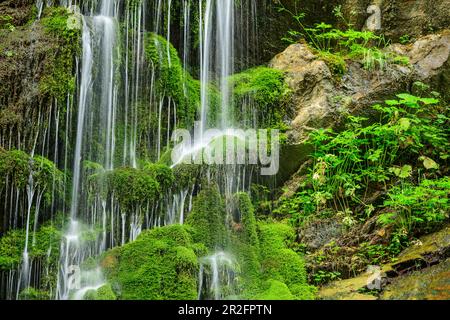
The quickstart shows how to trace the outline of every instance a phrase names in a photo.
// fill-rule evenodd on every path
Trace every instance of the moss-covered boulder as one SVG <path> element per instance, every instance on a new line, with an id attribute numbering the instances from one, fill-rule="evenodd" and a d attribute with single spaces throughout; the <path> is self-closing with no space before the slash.
<path id="1" fill-rule="evenodd" d="M 140 235 L 136 241 L 119 248 L 114 249 L 105 254 L 100 263 L 117 298 L 123 300 L 193 300 L 197 298 L 197 288 L 198 282 L 197 277 L 199 265 L 197 256 L 205 253 L 205 247 L 194 245 L 190 234 L 193 230 L 186 226 L 175 225 L 147 231 Z"/>
<path id="2" fill-rule="evenodd" d="M 187 224 L 193 227 L 193 232 L 192 236 L 195 242 L 201 243 L 211 250 L 221 249 L 225 248 L 228 240 L 227 237 L 225 204 L 216 186 L 209 186 L 200 192 L 193 204 L 193 209 L 186 221 Z"/>
<path id="3" fill-rule="evenodd" d="M 294 298 L 302 300 L 314 299 L 314 288 L 307 284 L 307 278 L 304 261 L 300 255 L 294 251 L 288 248 L 288 243 L 292 243 L 295 236 L 294 230 L 286 224 L 280 223 L 259 223 L 260 254 L 262 273 L 262 279 L 275 280 L 286 285 Z M 274 289 L 280 289 L 280 285 L 272 282 L 268 289 L 262 295 L 270 295 Z"/>
<path id="4" fill-rule="evenodd" d="M 391 284 L 386 287 L 381 296 L 381 300 L 450 300 L 450 259 L 447 260 L 437 265 L 395 279 Z"/>

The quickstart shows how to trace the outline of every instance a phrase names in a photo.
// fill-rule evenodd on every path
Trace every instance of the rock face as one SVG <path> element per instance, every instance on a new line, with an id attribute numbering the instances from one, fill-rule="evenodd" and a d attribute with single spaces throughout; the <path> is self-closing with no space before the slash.
<path id="1" fill-rule="evenodd" d="M 293 104 L 297 106 L 296 111 L 297 114 L 292 123 L 293 128 L 300 128 L 306 126 L 319 125 L 323 125 L 325 120 L 330 113 L 331 109 L 329 103 L 329 99 L 333 95 L 334 89 L 332 82 L 332 75 L 327 65 L 313 54 L 307 45 L 298 43 L 291 45 L 282 53 L 276 56 L 269 65 L 273 68 L 283 71 L 287 73 L 286 81 L 293 92 Z M 300 131 L 294 129 L 292 138 L 297 141 L 303 138 Z"/>
<path id="2" fill-rule="evenodd" d="M 340 81 L 334 81 L 332 74 L 326 64 L 315 56 L 307 45 L 299 43 L 290 46 L 271 61 L 270 66 L 286 73 L 286 80 L 293 92 L 292 102 L 295 116 L 292 120 L 292 129 L 289 134 L 290 143 L 301 144 L 306 138 L 311 128 L 334 126 L 339 126 L 339 119 L 348 114 L 354 114 L 370 116 L 371 106 L 393 97 L 397 93 L 409 90 L 415 81 L 419 81 L 431 84 L 435 90 L 447 93 L 448 89 L 450 45 L 450 32 L 446 30 L 438 34 L 431 35 L 421 38 L 413 44 L 405 45 L 393 45 L 385 50 L 406 56 L 410 60 L 410 65 L 390 64 L 381 70 L 369 71 L 365 70 L 360 63 L 353 61 L 348 62 L 347 71 Z"/>
<path id="3" fill-rule="evenodd" d="M 381 297 L 382 300 L 450 300 L 450 258 L 438 265 L 395 279 L 384 291 Z"/>
<path id="4" fill-rule="evenodd" d="M 342 1 L 343 10 L 345 14 L 357 30 L 363 28 L 367 19 L 371 15 L 367 13 L 367 9 L 371 4 L 379 5 L 381 10 L 381 22 L 382 28 L 381 30 L 387 37 L 396 41 L 401 37 L 406 35 L 412 38 L 416 38 L 426 34 L 447 28 L 450 24 L 450 8 L 448 0 L 351 0 Z"/>
<path id="5" fill-rule="evenodd" d="M 435 233 L 425 236 L 415 245 L 407 249 L 399 256 L 397 261 L 379 268 L 379 277 L 378 281 L 380 292 L 379 296 L 376 296 L 364 293 L 371 282 L 373 273 L 367 272 L 354 278 L 334 282 L 324 287 L 318 292 L 319 299 L 330 300 L 362 299 L 363 300 L 384 299 L 392 300 L 403 299 L 414 300 L 418 299 L 435 300 L 445 300 L 450 299 L 450 226 L 448 225 L 441 230 Z"/>

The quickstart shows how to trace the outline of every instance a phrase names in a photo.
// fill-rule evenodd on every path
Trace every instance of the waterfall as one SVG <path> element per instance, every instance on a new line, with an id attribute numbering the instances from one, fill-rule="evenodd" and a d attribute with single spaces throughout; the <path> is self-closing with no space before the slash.
<path id="1" fill-rule="evenodd" d="M 215 300 L 220 300 L 235 294 L 235 278 L 237 271 L 235 262 L 231 256 L 224 252 L 218 252 L 213 255 L 201 259 L 200 263 L 198 299 Z"/>
<path id="2" fill-rule="evenodd" d="M 83 299 L 87 291 L 99 289 L 106 282 L 99 267 L 83 270 L 83 264 L 87 259 L 97 257 L 109 249 L 135 240 L 144 229 L 179 223 L 183 224 L 191 211 L 199 186 L 194 184 L 167 191 L 157 201 L 142 204 L 132 209 L 124 208 L 111 196 L 90 189 L 91 177 L 87 168 L 88 164 L 95 164 L 101 174 L 108 174 L 121 167 L 139 169 L 141 159 L 146 157 L 154 161 L 160 160 L 170 146 L 171 132 L 178 127 L 181 111 L 176 99 L 157 85 L 160 66 L 156 66 L 145 54 L 150 34 L 156 34 L 168 43 L 158 49 L 161 59 L 167 59 L 169 67 L 175 64 L 171 50 L 171 42 L 178 51 L 183 71 L 183 95 L 188 96 L 188 82 L 190 76 L 199 82 L 199 103 L 196 118 L 200 123 L 200 138 L 209 127 L 227 129 L 237 125 L 232 115 L 233 91 L 228 81 L 229 76 L 248 65 L 248 52 L 243 49 L 253 45 L 252 34 L 256 16 L 255 1 L 215 0 L 158 0 L 63 0 L 57 1 L 35 0 L 38 19 L 45 17 L 47 7 L 59 5 L 68 8 L 70 13 L 81 17 L 82 27 L 81 39 L 82 51 L 77 60 L 76 89 L 74 94 L 68 94 L 66 101 L 52 101 L 52 113 L 38 115 L 40 133 L 29 133 L 35 145 L 39 138 L 38 148 L 43 155 L 49 155 L 60 168 L 68 173 L 64 178 L 69 196 L 61 201 L 55 200 L 55 192 L 67 193 L 53 184 L 51 204 L 48 209 L 41 201 L 43 190 L 35 184 L 32 172 L 25 189 L 20 189 L 8 178 L 3 196 L 7 228 L 24 228 L 27 234 L 20 266 L 11 272 L 0 274 L 1 291 L 6 286 L 10 298 L 18 298 L 20 291 L 32 286 L 34 280 L 40 277 L 29 252 L 41 219 L 49 209 L 52 222 L 58 212 L 62 212 L 65 223 L 61 242 L 59 246 L 60 256 L 55 289 L 51 288 L 53 299 Z M 202 270 L 199 275 L 199 299 L 220 299 L 233 293 L 223 291 L 233 287 L 237 271 L 235 262 L 225 248 L 218 248 L 216 253 L 201 259 Z M 206 169 L 203 173 L 210 178 L 214 174 L 226 201 L 237 191 L 246 191 L 252 180 L 251 168 L 232 166 L 215 172 Z M 218 115 L 215 123 L 208 120 L 213 112 L 210 89 L 214 84 L 219 92 Z M 18 131 L 13 143 L 1 137 L 1 146 L 25 146 L 26 136 Z M 204 147 L 201 139 L 191 152 L 201 151 Z M 145 120 L 149 123 L 144 132 L 141 125 Z M 27 215 L 21 223 L 20 211 Z M 49 247 L 49 252 L 59 248 Z M 176 30 L 175 23 L 181 27 Z"/>

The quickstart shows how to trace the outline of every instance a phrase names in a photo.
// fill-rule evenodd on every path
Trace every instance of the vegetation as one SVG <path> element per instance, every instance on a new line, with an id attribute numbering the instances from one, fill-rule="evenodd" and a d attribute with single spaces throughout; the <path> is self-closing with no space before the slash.
<path id="1" fill-rule="evenodd" d="M 339 6 L 335 8 L 334 12 L 335 16 L 341 19 L 348 28 L 344 30 L 336 29 L 332 25 L 325 23 L 318 23 L 311 27 L 304 25 L 303 21 L 305 17 L 305 13 L 301 12 L 297 13 L 293 13 L 281 5 L 278 11 L 288 12 L 295 20 L 300 30 L 290 30 L 284 40 L 293 43 L 297 42 L 301 39 L 305 39 L 312 47 L 316 52 L 320 59 L 324 60 L 329 66 L 332 72 L 338 75 L 342 75 L 347 72 L 346 60 L 353 60 L 360 61 L 366 70 L 384 69 L 387 64 L 409 64 L 408 58 L 384 51 L 382 50 L 388 46 L 389 42 L 385 39 L 383 35 L 377 35 L 369 31 L 360 31 L 353 29 L 352 25 L 347 22 L 344 17 Z"/>
<path id="2" fill-rule="evenodd" d="M 95 290 L 82 291 L 85 300 L 192 300 L 210 297 L 214 289 L 210 281 L 219 271 L 220 296 L 226 299 L 302 300 L 317 298 L 317 287 L 362 273 L 368 265 L 388 265 L 390 273 L 403 273 L 445 258 L 447 247 L 429 253 L 431 247 L 436 247 L 434 233 L 450 222 L 450 115 L 447 101 L 430 87 L 404 75 L 410 90 L 360 113 L 343 114 L 353 97 L 347 95 L 346 78 L 354 76 L 347 69 L 350 61 L 365 67 L 367 78 L 387 76 L 392 64 L 410 65 L 408 59 L 389 52 L 383 34 L 358 30 L 349 24 L 338 6 L 333 13 L 345 26 L 341 30 L 328 23 L 305 24 L 305 13 L 292 12 L 281 5 L 280 11 L 291 15 L 298 29 L 291 30 L 285 39 L 290 43 L 306 42 L 319 59 L 325 60 L 337 80 L 345 74 L 343 84 L 330 102 L 331 111 L 344 115 L 332 129 L 309 129 L 295 116 L 309 99 L 298 98 L 300 87 L 291 91 L 287 74 L 261 65 L 254 68 L 253 57 L 240 57 L 240 51 L 254 52 L 253 41 L 237 46 L 233 70 L 239 71 L 225 79 L 230 87 L 230 104 L 223 109 L 218 82 L 207 83 L 208 125 L 215 126 L 227 115 L 238 128 L 279 129 L 283 140 L 291 132 L 293 142 L 303 132 L 312 132 L 305 146 L 284 146 L 293 161 L 280 169 L 289 171 L 303 158 L 299 150 L 313 151 L 287 185 L 289 191 L 275 187 L 285 181 L 256 178 L 252 168 L 244 169 L 232 187 L 225 175 L 238 174 L 215 166 L 181 165 L 171 168 L 170 134 L 177 128 L 192 129 L 203 99 L 196 65 L 184 65 L 174 45 L 163 36 L 171 27 L 183 27 L 181 1 L 162 2 L 156 33 L 147 32 L 148 24 L 143 22 L 142 0 L 125 1 L 113 20 L 118 36 L 111 52 L 104 52 L 106 37 L 89 17 L 84 21 L 92 28 L 92 88 L 87 93 L 86 113 L 83 120 L 78 114 L 76 68 L 81 65 L 81 15 L 72 7 L 69 9 L 50 5 L 50 0 L 38 21 L 34 1 L 23 1 L 19 6 L 12 0 L 0 5 L 0 299 L 6 292 L 20 299 L 45 300 L 54 298 L 58 279 L 61 280 L 61 257 L 75 256 L 68 259 L 84 271 L 96 271 L 83 277 L 83 286 L 101 272 L 103 286 Z M 173 39 L 176 46 L 191 45 L 185 57 L 192 62 L 198 56 L 201 6 L 192 7 L 189 39 Z M 107 77 L 98 77 L 104 69 L 101 56 L 112 53 L 111 91 L 106 90 Z M 113 169 L 106 168 L 93 160 L 106 158 L 105 138 L 112 136 L 108 150 L 114 150 Z M 113 123 L 104 128 L 103 102 L 112 98 L 114 107 L 109 110 Z M 79 139 L 79 125 L 84 124 L 80 157 L 74 159 L 74 141 Z M 369 100 L 385 99 L 385 82 L 380 78 L 380 96 L 367 96 Z M 418 248 L 425 253 L 401 260 L 406 250 Z M 21 270 L 28 266 L 30 280 L 17 283 Z M 210 79 L 217 79 L 219 66 L 210 67 Z M 415 35 L 403 35 L 399 41 L 408 45 Z M 314 76 L 293 80 L 314 81 L 306 86 L 309 89 L 316 85 Z M 432 80 L 446 82 L 447 70 Z M 71 168 L 82 160 L 80 176 Z M 175 224 L 177 216 L 184 215 L 184 225 Z M 364 287 L 358 294 L 378 294 Z M 235 31 L 250 33 L 250 25 Z M 68 195 L 73 182 L 75 200 Z M 446 229 L 440 231 L 439 239 L 449 234 Z M 146 24 L 139 32 L 134 27 L 139 23 Z M 23 7 L 28 13 L 22 15 L 15 13 Z M 416 65 L 396 70 L 410 70 L 409 76 Z M 428 234 L 430 242 L 418 240 Z M 211 52 L 218 50 L 211 41 Z M 246 190 L 232 195 L 232 190 Z M 76 290 L 68 289 L 72 298 Z"/>
<path id="3" fill-rule="evenodd" d="M 42 263 L 55 264 L 59 257 L 59 253 L 61 234 L 59 230 L 53 226 L 49 225 L 43 225 L 35 234 L 30 236 L 29 251 L 29 257 L 33 260 L 41 260 Z M 25 230 L 20 230 L 16 229 L 10 231 L 0 238 L 0 270 L 12 270 L 18 267 L 20 264 L 25 246 L 26 233 Z M 49 248 L 51 248 L 51 257 L 47 256 Z M 33 237 L 35 240 L 33 245 L 31 240 Z"/>
<path id="4" fill-rule="evenodd" d="M 227 242 L 227 232 L 225 224 L 226 218 L 225 204 L 219 192 L 218 188 L 214 186 L 207 187 L 197 197 L 193 206 L 193 209 L 186 222 L 188 224 L 194 227 L 192 235 L 195 242 L 202 243 L 210 250 L 221 249 L 225 249 Z"/>
<path id="5" fill-rule="evenodd" d="M 157 89 L 160 96 L 163 100 L 171 99 L 173 103 L 177 106 L 177 127 L 182 128 L 192 128 L 198 111 L 200 110 L 200 82 L 196 80 L 186 71 L 181 62 L 176 49 L 163 37 L 152 33 L 146 35 L 146 53 L 147 59 L 151 62 L 151 66 L 155 73 L 157 79 Z M 215 123 L 220 98 L 217 89 L 211 84 L 208 89 L 208 98 L 210 101 L 210 119 L 211 123 Z"/>
<path id="6" fill-rule="evenodd" d="M 101 264 L 111 283 L 114 293 L 119 299 L 132 300 L 195 300 L 197 296 L 197 274 L 199 266 L 197 256 L 206 250 L 200 246 L 192 244 L 191 229 L 186 226 L 175 225 L 144 232 L 135 242 L 128 244 L 123 247 L 115 249 L 105 255 Z"/>
<path id="7" fill-rule="evenodd" d="M 41 22 L 47 32 L 53 36 L 57 36 L 60 42 L 60 46 L 56 48 L 51 57 L 52 61 L 46 65 L 40 84 L 40 93 L 47 94 L 62 101 L 66 98 L 67 94 L 75 91 L 75 57 L 80 53 L 81 22 L 77 21 L 77 18 L 71 15 L 67 9 L 62 7 L 49 7 L 45 9 Z"/>
<path id="8" fill-rule="evenodd" d="M 0 184 L 0 192 L 8 181 L 14 185 L 19 189 L 25 190 L 31 176 L 32 182 L 36 189 L 40 189 L 43 193 L 44 197 L 47 201 L 50 201 L 53 194 L 53 186 L 57 190 L 56 195 L 60 194 L 60 187 L 63 181 L 64 175 L 55 165 L 53 162 L 41 156 L 37 156 L 32 157 L 23 151 L 18 150 L 2 151 L 0 148 L 0 177 L 2 177 Z"/>
<path id="9" fill-rule="evenodd" d="M 288 248 L 287 244 L 293 242 L 294 234 L 294 230 L 286 224 L 282 223 L 259 223 L 260 255 L 263 277 L 266 281 L 267 290 L 256 297 L 263 298 L 273 297 L 277 291 L 281 290 L 285 292 L 283 295 L 289 294 L 285 287 L 280 284 L 284 283 L 286 285 L 293 298 L 303 300 L 314 299 L 314 289 L 307 284 L 307 278 L 303 259 L 294 251 Z"/>
<path id="10" fill-rule="evenodd" d="M 265 67 L 257 67 L 232 76 L 228 80 L 233 89 L 234 105 L 234 119 L 239 123 L 244 123 L 252 127 L 255 120 L 261 128 L 276 128 L 286 130 L 287 128 L 284 121 L 287 115 L 287 103 L 290 96 L 290 91 L 284 80 L 284 75 L 281 71 Z M 251 115 L 256 115 L 257 119 L 252 119 Z"/>
<path id="11" fill-rule="evenodd" d="M 372 108 L 379 114 L 379 120 L 372 123 L 369 119 L 350 116 L 346 129 L 338 133 L 330 129 L 313 131 L 309 140 L 315 150 L 311 157 L 313 162 L 301 187 L 294 197 L 282 200 L 274 214 L 290 217 L 292 225 L 298 228 L 305 228 L 314 220 L 326 218 L 338 219 L 343 226 L 349 230 L 357 229 L 375 217 L 379 228 L 389 230 L 387 236 L 389 240 L 387 244 L 361 242 L 358 251 L 360 255 L 372 263 L 382 263 L 396 256 L 416 237 L 431 231 L 449 218 L 448 198 L 450 191 L 448 176 L 449 124 L 448 107 L 437 99 L 416 97 L 409 94 L 399 94 L 396 100 L 387 100 L 384 105 L 377 105 Z M 316 282 L 328 281 L 338 277 L 334 273 L 322 270 L 314 275 Z M 342 249 L 337 247 L 335 254 Z M 331 247 L 326 250 L 331 253 Z"/>

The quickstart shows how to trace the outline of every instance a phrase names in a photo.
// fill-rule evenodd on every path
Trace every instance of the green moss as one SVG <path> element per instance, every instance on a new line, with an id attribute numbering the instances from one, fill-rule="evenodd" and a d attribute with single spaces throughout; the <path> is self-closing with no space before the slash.
<path id="1" fill-rule="evenodd" d="M 265 285 L 266 287 L 264 291 L 253 298 L 256 300 L 266 300 L 264 301 L 273 300 L 295 300 L 295 298 L 292 294 L 287 285 L 282 282 L 275 280 L 268 280 Z"/>
<path id="2" fill-rule="evenodd" d="M 307 284 L 306 270 L 303 259 L 295 252 L 287 247 L 287 243 L 291 242 L 295 235 L 293 229 L 287 225 L 282 223 L 276 223 L 272 224 L 264 223 L 259 224 L 260 254 L 263 277 L 268 280 L 275 280 L 286 284 L 295 299 L 314 299 L 314 289 Z"/>
<path id="3" fill-rule="evenodd" d="M 259 240 L 257 234 L 257 226 L 253 206 L 247 193 L 237 193 L 234 200 L 239 222 L 234 225 L 234 232 L 232 236 L 232 249 L 239 262 L 241 271 L 241 284 L 243 291 L 242 295 L 246 298 L 250 298 L 260 285 L 260 279 L 261 267 L 259 261 Z"/>
<path id="4" fill-rule="evenodd" d="M 200 169 L 201 171 L 201 166 L 199 165 L 188 165 L 180 164 L 173 169 L 176 182 L 177 182 L 177 186 L 182 189 L 190 188 L 195 182 L 199 175 Z"/>
<path id="5" fill-rule="evenodd" d="M 144 232 L 136 241 L 121 248 L 117 248 L 107 253 L 102 261 L 103 269 L 116 291 L 118 298 L 126 300 L 193 300 L 197 298 L 197 275 L 199 266 L 196 252 L 199 248 L 193 245 L 190 234 L 192 230 L 186 226 L 175 225 Z"/>
<path id="6" fill-rule="evenodd" d="M 30 287 L 31 288 L 27 288 L 20 292 L 19 296 L 19 300 L 41 300 L 39 301 L 46 300 L 50 300 L 50 293 L 46 291 L 41 291 Z"/>
<path id="7" fill-rule="evenodd" d="M 176 50 L 166 39 L 150 32 L 146 37 L 146 55 L 155 70 L 157 82 L 157 89 L 160 95 L 166 98 L 171 98 L 177 107 L 178 128 L 189 128 L 193 127 L 196 116 L 200 108 L 200 82 L 192 78 L 192 76 L 184 70 L 183 66 Z M 211 85 L 208 90 L 208 95 L 211 103 L 210 114 L 212 123 L 214 123 L 219 103 L 220 96 L 217 90 Z"/>
<path id="8" fill-rule="evenodd" d="M 54 183 L 57 187 L 62 184 L 64 174 L 58 169 L 54 163 L 42 156 L 36 156 L 32 157 L 23 151 L 18 150 L 4 151 L 0 150 L 0 176 L 3 177 L 0 181 L 0 191 L 6 182 L 6 177 L 9 177 L 10 181 L 12 181 L 17 188 L 22 189 L 26 187 L 31 173 L 35 187 L 45 191 L 44 196 L 46 200 L 50 200 Z M 56 188 L 57 190 L 61 188 Z"/>
<path id="9" fill-rule="evenodd" d="M 229 82 L 233 89 L 234 97 L 234 118 L 239 121 L 245 120 L 249 115 L 242 112 L 241 108 L 243 104 L 250 102 L 256 109 L 259 117 L 258 121 L 261 127 L 270 127 L 285 128 L 283 120 L 286 115 L 286 102 L 290 92 L 288 87 L 284 80 L 284 73 L 278 70 L 265 67 L 257 67 L 229 77 Z"/>
<path id="10" fill-rule="evenodd" d="M 226 218 L 225 205 L 217 187 L 213 186 L 209 186 L 201 191 L 194 202 L 193 209 L 186 222 L 189 225 L 193 227 L 193 238 L 195 242 L 202 243 L 209 249 L 213 250 L 226 247 L 227 239 L 227 231 L 225 225 Z"/>
<path id="11" fill-rule="evenodd" d="M 153 171 L 149 170 L 143 170 L 131 168 L 119 168 L 105 173 L 103 170 L 95 171 L 88 177 L 91 195 L 101 194 L 104 198 L 110 195 L 116 199 L 124 210 L 130 210 L 139 205 L 156 200 L 160 191 L 160 186 Z"/>
<path id="12" fill-rule="evenodd" d="M 91 290 L 86 293 L 84 297 L 84 300 L 88 300 L 107 301 L 112 301 L 117 300 L 117 298 L 113 291 L 113 290 L 110 284 L 106 284 L 97 290 Z"/>
<path id="13" fill-rule="evenodd" d="M 44 72 L 39 84 L 41 93 L 62 100 L 66 97 L 68 93 L 74 92 L 75 88 L 75 65 L 74 58 L 80 51 L 81 26 L 77 16 L 71 14 L 65 7 L 49 7 L 44 10 L 43 16 L 40 22 L 44 27 L 46 32 L 53 37 L 57 37 L 59 41 L 59 45 L 55 51 L 47 53 L 51 61 L 45 65 Z"/>
<path id="14" fill-rule="evenodd" d="M 29 243 L 29 255 L 30 259 L 40 259 L 45 265 L 55 265 L 59 257 L 59 253 L 61 234 L 56 228 L 48 224 L 45 224 L 39 229 L 34 236 L 35 241 L 33 246 L 32 241 L 33 236 L 30 232 Z M 17 229 L 8 232 L 0 238 L 0 270 L 11 270 L 16 268 L 21 264 L 22 256 L 25 246 L 26 236 L 26 231 Z M 51 248 L 50 256 L 48 256 L 48 249 Z"/>
<path id="15" fill-rule="evenodd" d="M 147 163 L 144 167 L 144 170 L 152 174 L 153 176 L 159 184 L 162 190 L 166 190 L 172 187 L 175 181 L 175 177 L 172 169 L 166 165 L 160 164 Z"/>

